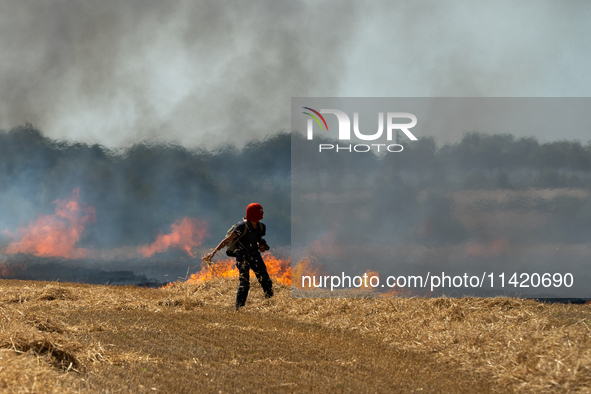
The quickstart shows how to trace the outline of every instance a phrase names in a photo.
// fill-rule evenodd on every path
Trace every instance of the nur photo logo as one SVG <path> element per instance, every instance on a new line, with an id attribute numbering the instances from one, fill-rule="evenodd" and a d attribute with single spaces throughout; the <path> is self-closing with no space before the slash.
<path id="1" fill-rule="evenodd" d="M 327 151 L 346 152 L 353 152 L 364 153 L 373 150 L 377 152 L 390 152 L 394 153 L 403 151 L 403 146 L 399 144 L 395 140 L 398 131 L 402 131 L 410 140 L 415 141 L 418 139 L 409 129 L 417 125 L 417 117 L 411 113 L 401 112 L 388 112 L 386 115 L 386 143 L 358 144 L 341 145 L 337 144 L 319 144 L 319 152 Z M 325 117 L 321 114 L 331 114 L 335 115 L 338 122 L 338 141 L 351 141 L 351 123 L 349 115 L 343 111 L 335 109 L 321 109 L 318 111 L 309 107 L 301 107 L 310 112 L 301 112 L 309 117 L 307 120 L 307 140 L 313 140 L 314 130 L 314 120 L 318 125 L 321 131 L 329 130 Z M 384 128 L 384 112 L 378 112 L 378 130 L 372 134 L 366 134 L 361 132 L 359 125 L 359 112 L 353 112 L 353 134 L 358 140 L 365 141 L 374 141 L 383 140 Z M 407 119 L 406 123 L 400 123 L 400 119 Z M 395 143 L 388 143 L 394 140 Z"/>

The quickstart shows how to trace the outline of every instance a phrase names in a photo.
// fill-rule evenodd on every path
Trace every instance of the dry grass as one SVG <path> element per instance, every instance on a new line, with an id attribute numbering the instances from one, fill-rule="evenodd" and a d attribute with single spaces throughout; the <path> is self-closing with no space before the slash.
<path id="1" fill-rule="evenodd" d="M 237 313 L 233 309 L 237 280 L 219 278 L 196 285 L 176 284 L 163 289 L 150 289 L 0 280 L 0 392 L 228 392 L 232 391 L 263 392 L 412 392 L 589 392 L 591 388 L 590 305 L 541 304 L 533 301 L 501 298 L 485 299 L 317 299 L 291 298 L 291 289 L 277 285 L 275 298 L 266 301 L 258 284 L 253 282 L 246 308 Z"/>
<path id="2" fill-rule="evenodd" d="M 507 298 L 420 299 L 392 298 L 388 299 L 369 297 L 363 299 L 353 298 L 278 298 L 258 308 L 263 313 L 271 313 L 293 318 L 301 321 L 317 323 L 327 327 L 358 332 L 363 335 L 375 337 L 399 349 L 433 355 L 439 360 L 459 366 L 462 370 L 491 378 L 496 385 L 534 392 L 553 392 L 560 390 L 567 392 L 591 392 L 591 305 L 545 304 L 530 300 Z M 214 296 L 226 286 L 222 280 L 193 285 L 193 292 L 207 296 L 211 302 L 224 306 L 223 298 Z M 178 285 L 178 292 L 187 291 L 188 284 Z M 265 303 L 260 295 L 256 295 L 257 302 Z M 295 291 L 301 297 L 301 291 Z"/>

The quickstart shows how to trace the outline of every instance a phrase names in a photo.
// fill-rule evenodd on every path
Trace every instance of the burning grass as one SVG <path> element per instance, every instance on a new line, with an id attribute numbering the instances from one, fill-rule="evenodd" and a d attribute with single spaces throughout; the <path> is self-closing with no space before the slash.
<path id="1" fill-rule="evenodd" d="M 149 391 L 186 392 L 226 392 L 238 389 L 254 392 L 368 391 L 477 392 L 587 392 L 591 390 L 591 305 L 542 304 L 532 301 L 506 298 L 476 299 L 331 298 L 327 299 L 291 298 L 291 287 L 276 283 L 276 298 L 265 300 L 261 289 L 254 278 L 246 307 L 239 314 L 232 311 L 237 283 L 237 278 L 215 276 L 208 280 L 172 284 L 164 289 L 149 289 L 1 280 L 0 285 L 0 391 L 11 392 Z"/>
<path id="2" fill-rule="evenodd" d="M 81 201 L 79 189 L 74 189 L 69 199 L 53 201 L 56 205 L 55 214 L 47 215 L 39 215 L 36 221 L 30 223 L 28 227 L 19 229 L 16 233 L 4 232 L 8 237 L 16 239 L 6 247 L 6 253 L 10 254 L 23 253 L 45 257 L 51 256 L 67 258 L 82 258 L 88 256 L 88 250 L 75 247 L 86 225 L 96 222 L 96 209 L 92 206 L 87 206 Z"/>
<path id="3" fill-rule="evenodd" d="M 187 283 L 192 284 L 197 284 L 205 281 L 209 281 L 215 278 L 225 277 L 226 278 L 238 278 L 239 272 L 235 265 L 235 259 L 231 258 L 212 262 L 204 259 L 201 270 L 193 274 L 188 278 Z M 263 258 L 268 272 L 274 283 L 286 285 L 291 285 L 292 274 L 290 257 L 284 259 L 277 257 L 270 253 L 264 253 Z M 250 277 L 254 278 L 254 273 L 250 270 Z"/>

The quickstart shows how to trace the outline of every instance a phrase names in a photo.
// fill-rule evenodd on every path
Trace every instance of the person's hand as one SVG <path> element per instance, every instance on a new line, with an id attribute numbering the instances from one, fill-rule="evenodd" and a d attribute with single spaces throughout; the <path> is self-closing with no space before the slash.
<path id="1" fill-rule="evenodd" d="M 203 257 L 203 260 L 210 261 L 212 260 L 216 253 L 215 250 L 213 251 L 209 254 Z"/>

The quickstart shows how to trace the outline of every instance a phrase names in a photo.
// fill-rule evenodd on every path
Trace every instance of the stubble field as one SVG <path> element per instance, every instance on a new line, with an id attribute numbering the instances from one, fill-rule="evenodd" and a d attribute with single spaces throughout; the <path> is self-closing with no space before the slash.
<path id="1" fill-rule="evenodd" d="M 239 312 L 233 310 L 237 278 L 216 278 L 198 284 L 178 283 L 162 289 L 98 286 L 66 283 L 0 280 L 0 392 L 28 392 L 180 392 L 434 392 L 591 392 L 591 305 L 544 304 L 533 301 L 502 298 L 485 299 L 321 298 L 293 298 L 289 286 L 276 285 L 276 298 L 264 300 L 260 287 L 253 281 L 247 307 Z"/>

